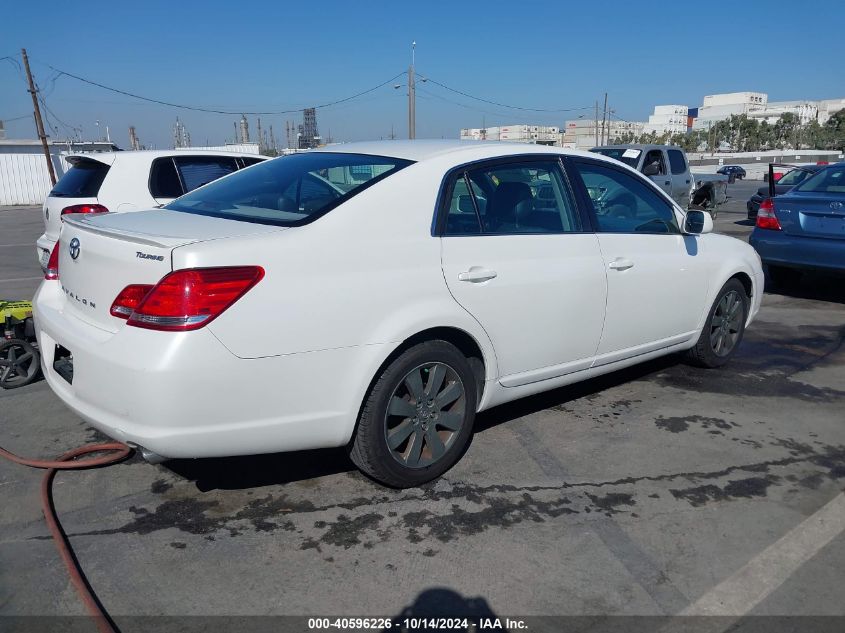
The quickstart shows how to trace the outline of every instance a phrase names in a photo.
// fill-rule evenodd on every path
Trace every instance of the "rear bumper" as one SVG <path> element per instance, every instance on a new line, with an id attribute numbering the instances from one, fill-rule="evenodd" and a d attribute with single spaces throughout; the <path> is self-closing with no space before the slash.
<path id="1" fill-rule="evenodd" d="M 804 269 L 824 270 L 838 272 L 845 272 L 845 240 L 803 237 L 786 234 L 782 231 L 777 231 L 755 228 L 752 233 L 749 242 L 757 251 L 764 263 Z"/>
<path id="2" fill-rule="evenodd" d="M 169 459 L 254 454 L 345 445 L 351 436 L 363 394 L 355 377 L 383 351 L 381 344 L 244 360 L 231 354 L 207 328 L 185 333 L 168 333 L 125 327 L 114 333 L 98 329 L 62 312 L 62 294 L 57 282 L 43 282 L 34 299 L 37 336 L 42 352 L 42 367 L 49 386 L 66 405 L 93 426 L 116 440 L 142 446 Z M 73 384 L 54 371 L 53 363 L 57 343 L 73 353 Z"/>

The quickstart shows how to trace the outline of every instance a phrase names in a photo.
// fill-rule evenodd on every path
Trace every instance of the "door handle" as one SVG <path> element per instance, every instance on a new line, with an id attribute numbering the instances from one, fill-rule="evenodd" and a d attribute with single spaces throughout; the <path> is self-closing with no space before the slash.
<path id="1" fill-rule="evenodd" d="M 665 184 L 666 185 L 670 185 L 671 183 L 671 181 L 665 181 L 664 185 Z"/>
<path id="2" fill-rule="evenodd" d="M 478 267 L 471 267 L 470 270 L 462 272 L 458 274 L 458 280 L 475 283 L 485 282 L 497 277 L 497 273 L 494 271 Z"/>
<path id="3" fill-rule="evenodd" d="M 618 258 L 612 262 L 607 266 L 611 269 L 623 271 L 629 269 L 634 266 L 634 262 L 628 259 L 622 258 Z"/>

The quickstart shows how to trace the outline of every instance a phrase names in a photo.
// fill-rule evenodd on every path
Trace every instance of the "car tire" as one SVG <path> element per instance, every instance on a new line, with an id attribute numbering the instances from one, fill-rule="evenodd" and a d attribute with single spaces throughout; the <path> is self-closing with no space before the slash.
<path id="1" fill-rule="evenodd" d="M 788 289 L 797 285 L 801 278 L 802 274 L 800 270 L 782 266 L 766 265 L 768 278 L 774 288 Z"/>
<path id="2" fill-rule="evenodd" d="M 688 351 L 687 358 L 691 363 L 701 367 L 714 368 L 722 366 L 734 356 L 742 340 L 748 313 L 749 300 L 742 283 L 733 277 L 720 290 L 710 310 L 699 338 L 694 347 Z"/>
<path id="3" fill-rule="evenodd" d="M 30 383 L 37 377 L 40 370 L 40 354 L 30 343 L 22 339 L 8 339 L 0 341 L 0 388 L 9 389 L 21 387 Z"/>
<path id="4" fill-rule="evenodd" d="M 414 487 L 438 478 L 460 459 L 471 437 L 477 404 L 477 380 L 467 359 L 453 344 L 440 340 L 432 340 L 415 345 L 400 354 L 387 365 L 375 379 L 361 409 L 355 434 L 349 448 L 349 455 L 354 464 L 365 474 L 379 483 L 395 488 Z"/>

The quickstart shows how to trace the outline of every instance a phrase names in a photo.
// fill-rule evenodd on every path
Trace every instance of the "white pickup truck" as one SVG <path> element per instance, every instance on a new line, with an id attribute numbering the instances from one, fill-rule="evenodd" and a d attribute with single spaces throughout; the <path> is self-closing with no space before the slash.
<path id="1" fill-rule="evenodd" d="M 714 218 L 718 206 L 726 201 L 727 194 L 728 176 L 716 174 L 691 174 L 685 151 L 678 146 L 635 144 L 621 144 L 595 147 L 591 151 L 619 160 L 647 176 L 684 208 L 694 205 L 709 210 Z"/>

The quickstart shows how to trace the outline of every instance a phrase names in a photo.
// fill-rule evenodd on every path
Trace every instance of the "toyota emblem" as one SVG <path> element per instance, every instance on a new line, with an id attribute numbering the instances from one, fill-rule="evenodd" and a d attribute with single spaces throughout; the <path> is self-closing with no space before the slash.
<path id="1" fill-rule="evenodd" d="M 80 253 L 80 242 L 78 238 L 73 238 L 69 244 L 69 252 L 72 259 L 75 260 L 77 259 Z"/>
<path id="2" fill-rule="evenodd" d="M 830 208 L 836 210 L 840 209 L 843 207 L 843 203 L 838 201 L 835 201 L 830 203 Z"/>

